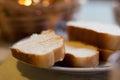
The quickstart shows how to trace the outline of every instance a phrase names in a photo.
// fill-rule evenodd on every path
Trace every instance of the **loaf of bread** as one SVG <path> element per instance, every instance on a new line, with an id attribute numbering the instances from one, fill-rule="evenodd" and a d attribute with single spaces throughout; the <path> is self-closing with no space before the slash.
<path id="1" fill-rule="evenodd" d="M 113 25 L 101 24 L 96 22 L 92 22 L 76 21 L 71 21 L 67 23 L 67 31 L 69 40 L 78 41 L 79 41 L 89 44 L 96 46 L 101 49 L 113 50 L 117 50 L 120 49 L 120 27 L 115 25 Z"/>
<path id="2" fill-rule="evenodd" d="M 66 51 L 65 57 L 63 61 L 58 64 L 61 64 L 62 66 L 73 67 L 83 67 L 81 68 L 86 67 L 94 67 L 98 66 L 99 62 L 99 52 L 97 48 L 93 46 L 87 45 L 79 42 L 69 41 L 67 42 L 66 43 L 65 49 Z"/>
<path id="3" fill-rule="evenodd" d="M 64 40 L 62 36 L 57 36 L 53 30 L 46 30 L 48 31 L 43 31 L 42 33 L 38 35 L 39 34 L 34 34 L 30 37 L 24 40 L 22 40 L 18 42 L 11 47 L 11 51 L 14 57 L 22 61 L 33 65 L 39 67 L 44 67 L 42 68 L 53 66 L 55 63 L 56 62 L 63 60 L 65 53 Z"/>

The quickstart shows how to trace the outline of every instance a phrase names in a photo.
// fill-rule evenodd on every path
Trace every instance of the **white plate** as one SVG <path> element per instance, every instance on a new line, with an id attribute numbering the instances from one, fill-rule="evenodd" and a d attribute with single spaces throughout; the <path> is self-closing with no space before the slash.
<path id="1" fill-rule="evenodd" d="M 107 72 L 111 70 L 111 68 L 112 68 L 110 63 L 101 63 L 101 64 L 94 68 L 80 68 L 68 67 L 64 67 L 58 64 L 48 68 L 41 68 L 43 69 L 55 71 L 64 72 L 68 72 L 66 73 L 70 72 L 77 73 L 90 72 L 94 72 L 92 73 L 97 72 Z M 22 63 L 22 67 L 23 65 L 24 64 L 30 65 L 28 66 L 31 67 L 29 66 L 36 68 L 34 67 L 38 68 L 40 68 L 33 65 L 29 64 L 18 59 L 19 62 Z M 27 65 L 24 65 L 24 67 L 25 66 Z"/>
<path id="2" fill-rule="evenodd" d="M 111 64 L 109 63 L 105 63 L 107 64 L 101 64 L 97 67 L 93 68 L 78 68 L 66 67 L 58 66 L 54 66 L 46 69 L 57 71 L 68 72 L 77 72 L 75 73 L 82 72 L 101 72 L 110 71 L 111 70 L 111 66 L 110 68 Z"/>
<path id="3" fill-rule="evenodd" d="M 54 66 L 55 67 L 47 68 L 48 69 L 58 71 L 62 71 L 67 72 L 65 71 L 70 72 L 97 72 L 106 71 L 110 71 L 111 67 L 106 67 L 98 68 L 100 67 L 92 68 L 72 68 L 66 67 Z"/>

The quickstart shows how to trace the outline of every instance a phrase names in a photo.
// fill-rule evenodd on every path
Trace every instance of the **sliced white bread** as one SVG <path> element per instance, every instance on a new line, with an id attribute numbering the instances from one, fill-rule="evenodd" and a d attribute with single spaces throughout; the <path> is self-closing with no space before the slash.
<path id="1" fill-rule="evenodd" d="M 102 61 L 107 61 L 110 56 L 115 52 L 115 50 L 101 49 L 97 48 L 97 47 L 87 44 L 84 43 L 79 41 L 66 41 L 65 43 L 67 44 L 65 45 L 72 46 L 75 48 L 85 48 L 99 51 L 99 60 Z"/>
<path id="2" fill-rule="evenodd" d="M 82 41 L 82 42 L 96 46 L 101 49 L 105 49 L 114 50 L 120 49 L 120 27 L 115 25 L 101 24 L 102 23 L 92 22 L 76 21 L 71 21 L 67 23 L 67 31 L 69 40 L 78 41 Z"/>
<path id="3" fill-rule="evenodd" d="M 42 68 L 49 67 L 55 64 L 55 62 L 57 62 L 63 60 L 65 53 L 64 40 L 62 36 L 57 36 L 53 30 L 46 30 L 48 31 L 43 31 L 42 33 L 38 35 L 39 34 L 35 34 L 28 38 L 24 40 L 22 40 L 18 42 L 11 47 L 11 51 L 14 57 L 20 60 L 33 65 L 39 67 L 44 67 Z"/>
<path id="4" fill-rule="evenodd" d="M 63 59 L 62 63 L 63 66 L 76 67 L 96 67 L 99 63 L 99 51 L 97 51 L 98 49 L 92 46 L 83 44 L 79 42 L 75 42 L 69 41 L 65 43 L 67 44 L 66 45 L 65 48 L 66 52 L 64 60 Z"/>
<path id="5" fill-rule="evenodd" d="M 99 61 L 102 62 L 107 62 L 108 59 L 115 51 L 110 50 L 100 49 L 94 46 L 83 43 L 79 41 L 80 42 L 76 41 L 68 41 L 64 42 L 66 43 L 66 52 L 64 60 L 60 63 L 58 63 L 64 66 L 75 67 L 94 67 L 98 65 Z"/>

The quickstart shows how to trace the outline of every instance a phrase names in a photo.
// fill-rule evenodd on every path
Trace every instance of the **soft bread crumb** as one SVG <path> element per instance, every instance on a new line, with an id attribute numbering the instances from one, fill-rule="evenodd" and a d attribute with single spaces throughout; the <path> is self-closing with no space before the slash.
<path id="1" fill-rule="evenodd" d="M 96 55 L 96 54 L 98 51 L 90 49 L 84 48 L 74 48 L 66 47 L 66 54 L 72 54 L 73 56 L 81 58 L 79 57 L 90 57 L 94 55 Z"/>

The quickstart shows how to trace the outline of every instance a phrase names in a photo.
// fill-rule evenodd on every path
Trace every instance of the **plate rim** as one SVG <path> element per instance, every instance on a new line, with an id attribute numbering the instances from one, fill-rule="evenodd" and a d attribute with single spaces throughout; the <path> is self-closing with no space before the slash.
<path id="1" fill-rule="evenodd" d="M 74 68 L 66 67 L 56 66 L 52 66 L 54 67 L 47 68 L 45 69 L 58 71 L 62 71 L 66 72 L 64 71 L 69 72 L 97 72 L 110 71 L 112 67 L 108 66 L 110 67 L 102 67 L 88 68 Z"/>

